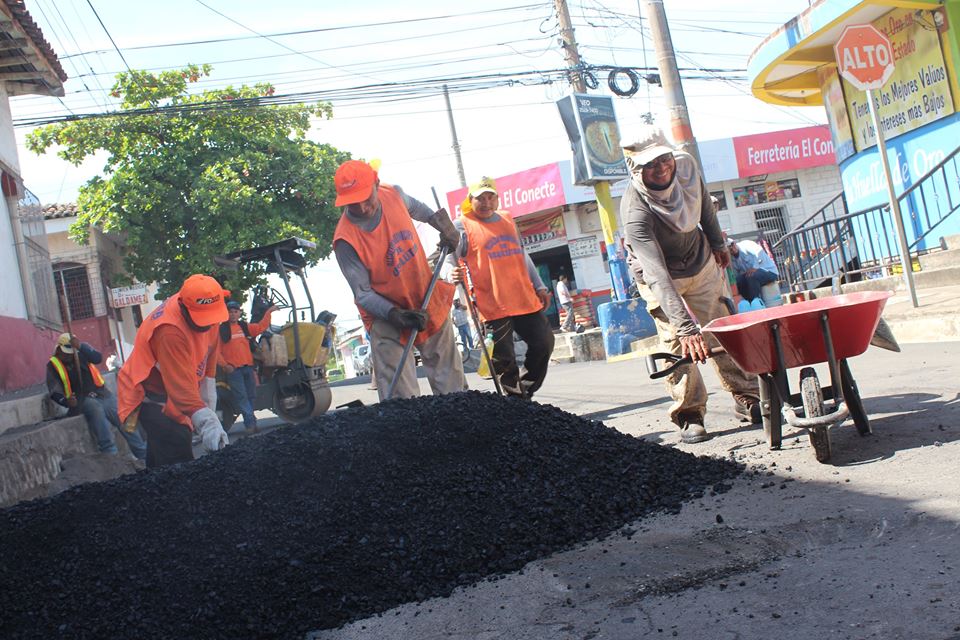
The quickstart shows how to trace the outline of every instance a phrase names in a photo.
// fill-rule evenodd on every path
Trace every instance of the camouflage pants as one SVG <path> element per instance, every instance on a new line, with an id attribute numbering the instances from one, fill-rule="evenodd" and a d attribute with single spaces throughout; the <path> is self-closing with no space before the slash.
<path id="1" fill-rule="evenodd" d="M 730 315 L 729 310 L 720 298 L 731 296 L 727 281 L 715 261 L 711 259 L 705 267 L 695 276 L 672 280 L 676 289 L 699 325 L 704 326 L 713 319 Z M 669 409 L 670 419 L 678 424 L 677 415 L 682 412 L 695 411 L 702 415 L 706 414 L 707 391 L 697 365 L 687 365 L 679 368 L 665 379 L 667 389 L 673 401 Z M 743 372 L 726 353 L 709 358 L 720 378 L 722 387 L 733 394 L 746 395 L 759 398 L 758 378 Z M 663 350 L 680 355 L 682 350 L 675 328 L 668 321 L 651 289 L 643 284 L 637 288 L 647 304 L 647 310 L 654 319 Z M 712 349 L 719 347 L 719 343 L 709 334 L 704 334 L 705 343 Z"/>

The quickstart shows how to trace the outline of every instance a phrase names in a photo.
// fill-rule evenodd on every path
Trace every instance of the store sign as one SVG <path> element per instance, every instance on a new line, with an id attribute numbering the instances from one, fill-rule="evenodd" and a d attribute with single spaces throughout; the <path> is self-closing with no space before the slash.
<path id="1" fill-rule="evenodd" d="M 514 218 L 564 205 L 566 203 L 560 171 L 557 162 L 506 176 L 495 178 L 499 196 L 499 208 L 510 212 Z M 461 213 L 461 204 L 467 196 L 469 189 L 465 187 L 447 193 L 448 210 L 454 212 L 454 218 L 459 217 Z"/>
<path id="2" fill-rule="evenodd" d="M 137 305 L 146 304 L 149 302 L 146 288 L 146 285 L 138 284 L 134 286 L 110 288 L 111 306 L 116 309 Z"/>
<path id="3" fill-rule="evenodd" d="M 820 125 L 811 127 L 732 138 L 738 172 L 741 178 L 773 173 L 835 164 L 835 156 L 832 136 L 828 127 Z"/>
<path id="4" fill-rule="evenodd" d="M 593 236 L 588 236 L 569 240 L 568 245 L 569 252 L 571 259 L 586 258 L 597 256 L 599 253 L 599 242 L 597 237 Z"/>
<path id="5" fill-rule="evenodd" d="M 528 253 L 532 253 L 555 247 L 563 246 L 567 243 L 565 227 L 561 208 L 546 213 L 534 216 L 528 216 L 516 221 L 521 236 L 522 244 Z"/>
<path id="6" fill-rule="evenodd" d="M 893 10 L 872 24 L 889 39 L 894 66 L 889 78 L 883 86 L 874 92 L 881 127 L 887 140 L 952 114 L 954 109 L 949 80 L 937 30 L 932 28 L 934 11 Z M 844 79 L 844 90 L 847 110 L 856 148 L 861 151 L 877 144 L 866 93 Z"/>
<path id="7" fill-rule="evenodd" d="M 836 68 L 832 66 L 823 66 L 817 69 L 818 78 L 832 136 L 837 164 L 841 163 L 855 153 L 855 147 L 841 82 Z"/>

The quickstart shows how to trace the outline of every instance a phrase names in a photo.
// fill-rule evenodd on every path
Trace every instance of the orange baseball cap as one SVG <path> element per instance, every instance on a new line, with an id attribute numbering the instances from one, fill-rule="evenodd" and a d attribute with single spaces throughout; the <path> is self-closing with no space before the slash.
<path id="1" fill-rule="evenodd" d="M 369 197 L 378 178 L 377 172 L 366 162 L 355 160 L 348 160 L 340 165 L 335 173 L 334 179 L 337 196 L 334 206 L 344 206 L 364 201 Z"/>
<path id="2" fill-rule="evenodd" d="M 229 319 L 229 314 L 225 302 L 225 297 L 230 295 L 229 291 L 222 288 L 217 280 L 207 275 L 195 274 L 185 280 L 179 292 L 180 299 L 188 310 L 193 321 L 200 326 L 208 326 L 221 323 Z"/>

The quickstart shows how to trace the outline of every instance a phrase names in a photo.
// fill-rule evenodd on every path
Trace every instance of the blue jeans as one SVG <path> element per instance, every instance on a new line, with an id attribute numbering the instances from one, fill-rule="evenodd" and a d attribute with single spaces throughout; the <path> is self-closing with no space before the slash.
<path id="1" fill-rule="evenodd" d="M 245 429 L 250 429 L 257 426 L 257 422 L 252 405 L 255 399 L 255 390 L 256 386 L 254 372 L 252 366 L 240 366 L 227 375 L 227 381 L 234 396 L 237 405 L 243 417 Z"/>
<path id="2" fill-rule="evenodd" d="M 87 421 L 88 426 L 95 438 L 100 452 L 116 454 L 118 451 L 110 425 L 116 428 L 125 439 L 131 451 L 137 459 L 146 460 L 146 444 L 139 430 L 132 433 L 125 431 L 122 427 L 118 412 L 117 399 L 114 394 L 106 397 L 90 396 L 82 398 L 80 409 Z"/>
<path id="3" fill-rule="evenodd" d="M 473 343 L 472 338 L 470 332 L 469 324 L 462 325 L 457 325 L 457 329 L 461 338 L 461 341 L 464 348 L 472 350 L 473 348 Z"/>

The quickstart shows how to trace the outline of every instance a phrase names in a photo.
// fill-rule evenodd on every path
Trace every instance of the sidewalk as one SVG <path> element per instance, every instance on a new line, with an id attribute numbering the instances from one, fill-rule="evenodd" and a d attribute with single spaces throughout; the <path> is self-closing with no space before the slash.
<path id="1" fill-rule="evenodd" d="M 919 307 L 913 308 L 908 292 L 899 290 L 888 301 L 882 314 L 899 343 L 916 343 L 923 342 L 960 341 L 960 284 L 917 290 Z"/>

